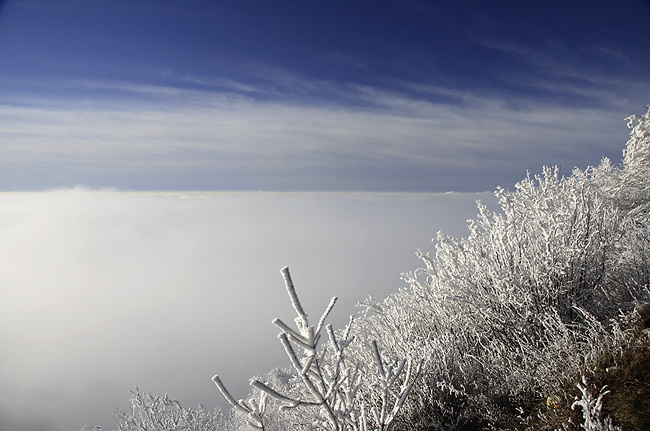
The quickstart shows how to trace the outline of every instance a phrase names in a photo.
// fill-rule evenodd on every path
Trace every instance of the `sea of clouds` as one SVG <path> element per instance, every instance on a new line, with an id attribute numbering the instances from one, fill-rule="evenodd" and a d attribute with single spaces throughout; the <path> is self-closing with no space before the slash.
<path id="1" fill-rule="evenodd" d="M 247 394 L 249 377 L 288 365 L 270 320 L 278 316 L 289 323 L 294 316 L 279 271 L 288 265 L 307 312 L 316 320 L 332 296 L 340 297 L 330 320 L 339 329 L 357 309 L 354 305 L 368 296 L 384 298 L 403 286 L 399 276 L 420 266 L 415 250 L 434 251 L 432 239 L 438 230 L 456 236 L 466 236 L 466 219 L 476 216 L 475 200 L 495 203 L 492 194 L 244 193 L 128 193 L 111 190 L 68 189 L 34 193 L 0 193 L 0 431 L 76 430 L 86 424 L 115 430 L 118 421 L 112 414 L 118 406 L 129 407 L 130 388 L 160 395 L 167 393 L 185 406 L 226 407 L 210 377 L 218 372 L 237 398 Z"/>

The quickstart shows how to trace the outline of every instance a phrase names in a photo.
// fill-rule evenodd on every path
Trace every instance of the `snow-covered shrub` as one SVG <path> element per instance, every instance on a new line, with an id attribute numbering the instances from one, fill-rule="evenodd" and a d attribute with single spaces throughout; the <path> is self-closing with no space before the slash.
<path id="1" fill-rule="evenodd" d="M 310 425 L 324 428 L 338 430 L 353 418 L 355 411 L 353 405 L 358 380 L 356 367 L 345 364 L 343 351 L 351 341 L 348 337 L 350 325 L 340 343 L 336 339 L 331 326 L 327 324 L 327 331 L 334 349 L 337 354 L 337 359 L 333 364 L 326 361 L 325 353 L 318 352 L 318 346 L 326 319 L 338 299 L 333 297 L 315 328 L 311 326 L 295 290 L 288 268 L 284 267 L 282 272 L 288 294 L 297 316 L 295 320 L 297 330 L 292 329 L 280 319 L 276 319 L 272 322 L 282 330 L 278 337 L 307 393 L 291 394 L 283 393 L 258 379 L 251 379 L 251 385 L 260 392 L 260 402 L 236 400 L 230 395 L 218 376 L 214 375 L 213 380 L 229 403 L 239 410 L 247 414 L 249 426 L 263 430 L 268 429 L 264 423 L 263 416 L 268 396 L 280 401 L 282 410 L 310 407 L 316 408 L 317 414 L 306 413 L 310 418 Z"/>
<path id="2" fill-rule="evenodd" d="M 197 409 L 183 408 L 177 400 L 170 399 L 166 394 L 162 397 L 142 393 L 136 388 L 132 393 L 131 406 L 130 410 L 119 409 L 116 414 L 120 422 L 118 430 L 123 431 L 213 431 L 217 430 L 228 431 L 237 429 L 230 426 L 234 423 L 223 417 L 220 412 L 207 410 L 200 404 Z"/>
<path id="3" fill-rule="evenodd" d="M 647 218 L 650 207 L 650 176 L 648 172 L 650 165 L 650 114 L 644 115 L 635 115 L 628 118 L 628 126 L 632 129 L 630 139 L 624 152 L 623 168 L 614 179 L 614 183 L 610 186 L 617 200 L 618 205 L 628 210 L 632 215 L 639 216 L 639 221 L 643 222 L 643 215 Z"/>
<path id="4" fill-rule="evenodd" d="M 287 266 L 282 271 L 286 289 L 297 316 L 294 320 L 298 329 L 293 329 L 278 318 L 272 322 L 282 331 L 278 336 L 293 367 L 294 374 L 285 374 L 282 379 L 278 379 L 279 370 L 263 379 L 253 378 L 250 383 L 255 390 L 249 400 L 235 400 L 217 374 L 212 379 L 228 402 L 237 410 L 245 414 L 248 425 L 253 428 L 263 430 L 295 428 L 308 429 L 367 431 L 371 429 L 378 431 L 388 431 L 419 374 L 422 363 L 415 364 L 412 360 L 403 359 L 396 365 L 383 358 L 375 341 L 370 342 L 378 378 L 372 381 L 364 380 L 361 373 L 363 366 L 348 355 L 346 351 L 354 340 L 350 333 L 354 321 L 353 316 L 344 331 L 336 334 L 331 325 L 325 325 L 326 319 L 337 301 L 336 296 L 332 299 L 315 327 L 310 324 L 296 291 Z M 370 399 L 358 396 L 362 381 L 378 390 L 380 399 Z M 324 328 L 329 341 L 323 347 L 319 346 Z M 269 397 L 276 408 L 267 413 L 267 401 Z"/>
<path id="5" fill-rule="evenodd" d="M 408 286 L 380 303 L 369 299 L 363 303 L 367 314 L 357 322 L 356 335 L 378 341 L 383 348 L 398 355 L 425 359 L 424 380 L 404 410 L 404 415 L 421 416 L 425 407 L 428 424 L 438 421 L 438 427 L 452 428 L 473 420 L 489 423 L 497 420 L 502 407 L 525 409 L 532 398 L 545 394 L 588 365 L 621 338 L 610 322 L 622 312 L 630 312 L 638 301 L 647 299 L 650 276 L 650 243 L 648 218 L 650 173 L 650 109 L 645 116 L 630 117 L 631 138 L 628 142 L 623 167 L 615 167 L 606 159 L 598 167 L 574 171 L 570 177 L 561 177 L 559 169 L 545 168 L 541 175 L 525 178 L 511 191 L 500 188 L 496 191 L 501 211 L 493 213 L 480 203 L 478 218 L 469 224 L 469 237 L 460 240 L 438 233 L 435 255 L 418 253 L 426 266 L 403 276 Z M 358 354 L 366 358 L 369 353 L 359 350 Z"/>
<path id="6" fill-rule="evenodd" d="M 587 431 L 621 431 L 621 428 L 613 424 L 610 418 L 601 419 L 601 414 L 603 399 L 609 392 L 602 388 L 597 397 L 594 397 L 589 390 L 586 378 L 583 375 L 582 384 L 578 384 L 577 386 L 581 393 L 582 397 L 573 403 L 572 408 L 582 407 L 584 423 L 580 425 Z"/>

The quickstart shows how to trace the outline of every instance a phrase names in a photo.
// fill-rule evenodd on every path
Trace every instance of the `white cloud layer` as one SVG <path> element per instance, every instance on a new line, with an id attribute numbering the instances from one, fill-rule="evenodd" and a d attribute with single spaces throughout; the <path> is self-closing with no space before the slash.
<path id="1" fill-rule="evenodd" d="M 218 372 L 239 397 L 247 393 L 248 377 L 286 364 L 271 321 L 276 316 L 290 321 L 293 317 L 279 270 L 288 264 L 308 313 L 318 315 L 334 294 L 340 298 L 331 319 L 340 328 L 355 311 L 354 304 L 369 295 L 382 299 L 402 285 L 398 275 L 420 266 L 414 255 L 415 249 L 433 250 L 430 240 L 439 229 L 456 236 L 465 235 L 465 219 L 475 217 L 475 199 L 492 200 L 491 194 L 285 194 L 263 193 L 129 193 L 77 189 L 32 193 L 0 193 L 0 343 L 2 350 L 0 357 L 0 429 L 31 431 L 79 428 L 85 424 L 115 429 L 117 422 L 111 415 L 116 406 L 128 406 L 129 390 L 136 385 L 157 395 L 167 392 L 187 407 L 202 403 L 208 407 L 224 404 L 209 378 Z"/>
<path id="2" fill-rule="evenodd" d="M 524 101 L 429 86 L 416 88 L 425 98 L 410 96 L 406 93 L 352 85 L 319 87 L 320 94 L 330 92 L 340 99 L 346 93 L 347 103 L 292 101 L 277 95 L 256 99 L 226 90 L 203 91 L 174 88 L 86 82 L 82 84 L 94 97 L 75 99 L 17 97 L 0 104 L 0 188 L 7 190 L 37 190 L 81 184 L 96 187 L 154 190 L 282 190 L 467 191 L 490 190 L 497 184 L 509 186 L 522 177 L 527 169 L 537 171 L 544 165 L 562 164 L 566 169 L 597 164 L 603 155 L 618 160 L 626 139 L 625 116 L 646 111 L 640 101 L 636 104 L 624 94 L 607 106 L 581 108 L 544 103 L 532 104 Z M 616 89 L 593 91 L 599 101 Z M 81 85 L 77 83 L 60 91 L 77 91 Z M 439 95 L 455 103 L 431 101 Z"/>

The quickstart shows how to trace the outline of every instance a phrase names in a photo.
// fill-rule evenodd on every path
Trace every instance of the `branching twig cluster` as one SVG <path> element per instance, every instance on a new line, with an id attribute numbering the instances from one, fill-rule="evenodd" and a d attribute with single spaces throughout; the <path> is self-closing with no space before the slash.
<path id="1" fill-rule="evenodd" d="M 597 397 L 594 398 L 589 390 L 586 378 L 583 375 L 582 384 L 576 384 L 581 393 L 582 397 L 573 403 L 572 408 L 581 407 L 583 412 L 584 423 L 580 425 L 587 431 L 621 431 L 621 429 L 613 424 L 610 418 L 601 419 L 601 414 L 603 399 L 610 391 L 605 391 L 606 387 L 602 388 Z"/>
<path id="2" fill-rule="evenodd" d="M 372 342 L 375 363 L 380 377 L 377 383 L 364 382 L 361 364 L 350 359 L 345 352 L 355 338 L 350 333 L 354 321 L 353 316 L 343 332 L 337 335 L 330 324 L 324 324 L 336 302 L 336 296 L 331 300 L 315 327 L 311 325 L 297 294 L 288 268 L 284 267 L 282 271 L 286 289 L 296 314 L 296 330 L 277 318 L 271 322 L 282 331 L 278 336 L 293 367 L 303 386 L 299 396 L 284 393 L 259 379 L 252 379 L 250 385 L 259 390 L 262 396 L 268 395 L 281 403 L 281 410 L 301 408 L 317 408 L 318 412 L 310 423 L 314 426 L 339 431 L 345 430 L 368 431 L 374 423 L 377 430 L 384 431 L 389 430 L 420 372 L 422 362 L 415 364 L 410 360 L 403 359 L 397 367 L 387 364 L 381 357 L 376 342 Z M 230 394 L 218 376 L 214 376 L 213 380 L 229 403 L 235 408 L 247 415 L 248 424 L 254 428 L 264 430 L 264 402 L 257 404 L 234 399 Z M 378 386 L 381 400 L 369 406 L 358 396 L 361 385 Z M 323 329 L 327 334 L 329 343 L 319 350 Z M 372 412 L 372 417 L 368 417 L 367 411 Z"/>

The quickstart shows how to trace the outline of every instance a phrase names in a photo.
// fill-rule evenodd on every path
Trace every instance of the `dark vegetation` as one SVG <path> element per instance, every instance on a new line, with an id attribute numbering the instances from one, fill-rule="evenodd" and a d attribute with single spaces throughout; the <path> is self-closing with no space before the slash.
<path id="1" fill-rule="evenodd" d="M 595 396 L 603 387 L 607 393 L 603 398 L 602 416 L 610 418 L 624 430 L 631 431 L 639 431 L 650 430 L 650 305 L 645 305 L 632 315 L 625 329 L 630 332 L 627 346 L 619 352 L 607 351 L 597 361 L 593 369 L 586 369 L 566 382 L 553 396 L 538 399 L 531 409 L 532 414 L 522 418 L 514 414 L 507 418 L 499 425 L 502 429 L 551 431 L 558 429 L 570 431 L 584 430 L 582 410 L 571 408 L 576 398 L 581 397 L 577 386 L 585 376 L 591 390 Z"/>

